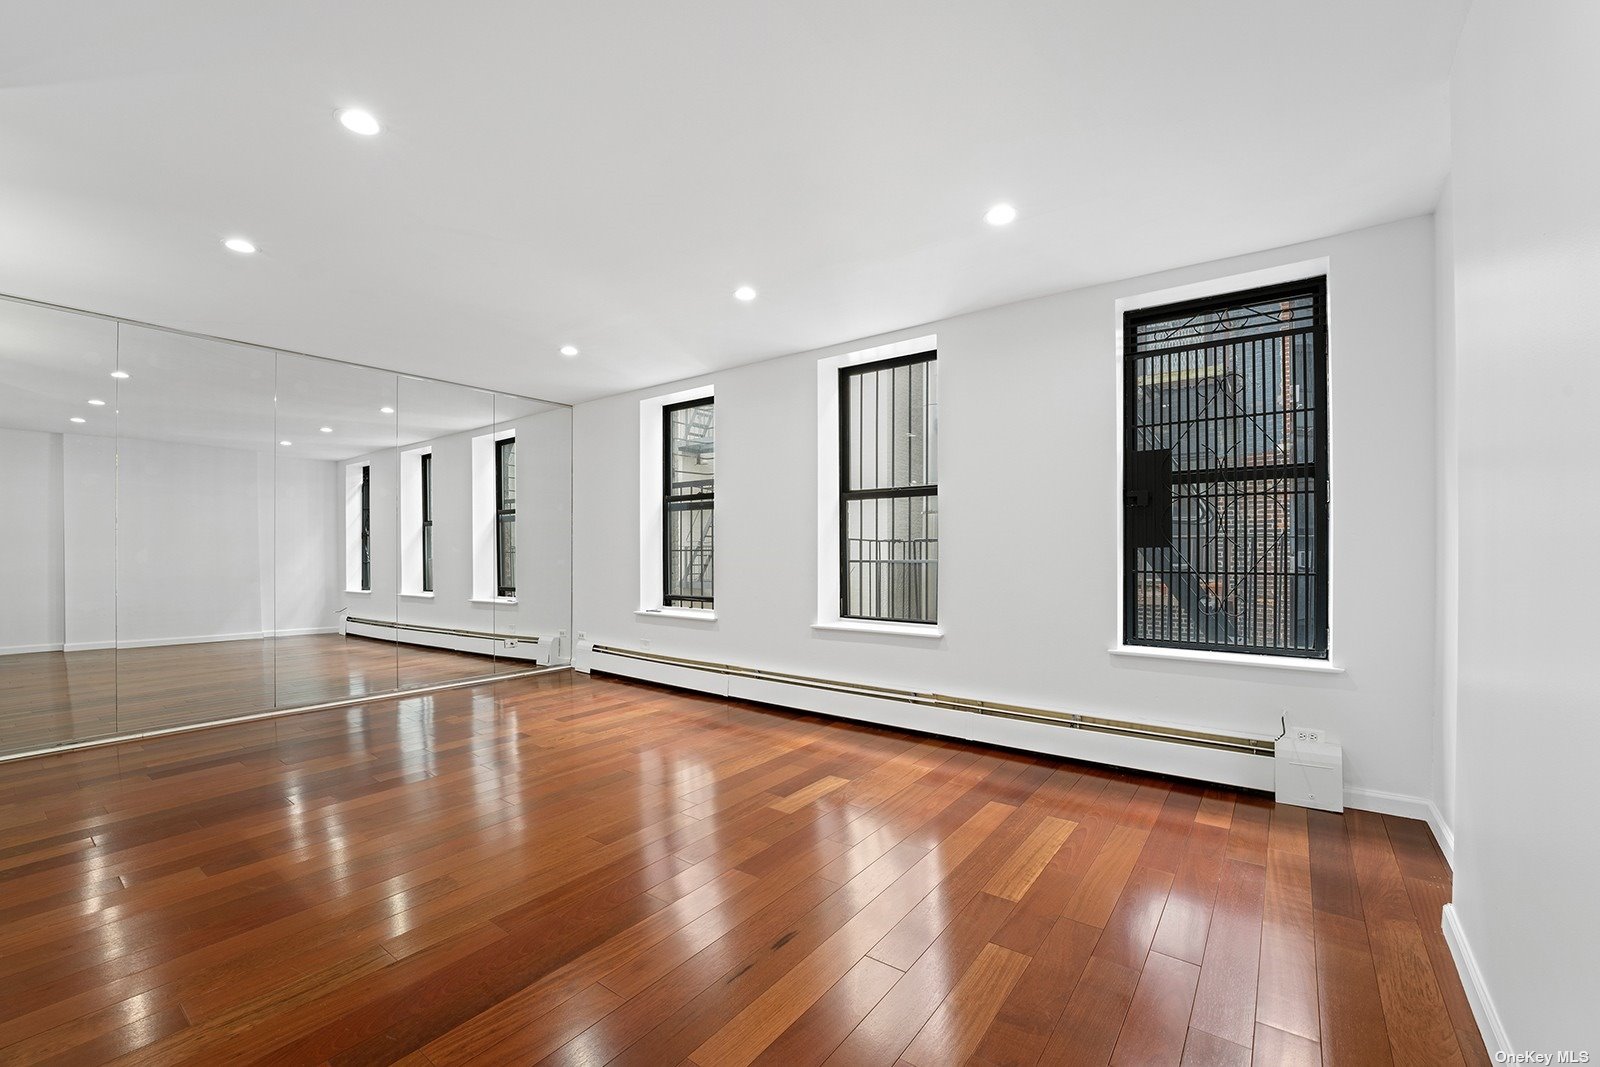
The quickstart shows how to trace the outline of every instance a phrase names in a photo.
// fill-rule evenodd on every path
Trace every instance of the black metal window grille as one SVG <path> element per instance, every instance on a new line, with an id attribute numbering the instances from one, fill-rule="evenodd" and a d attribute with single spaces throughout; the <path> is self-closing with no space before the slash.
<path id="1" fill-rule="evenodd" d="M 371 543 L 371 465 L 364 465 L 361 469 L 360 508 L 360 553 L 361 557 L 360 590 L 371 591 L 371 566 L 372 562 Z"/>
<path id="2" fill-rule="evenodd" d="M 497 595 L 501 597 L 516 596 L 516 457 L 514 436 L 496 441 L 496 557 Z"/>
<path id="3" fill-rule="evenodd" d="M 707 397 L 663 408 L 664 444 L 663 523 L 663 605 L 710 609 L 714 604 L 715 429 L 714 400 Z"/>
<path id="4" fill-rule="evenodd" d="M 938 614 L 938 551 L 937 398 L 936 352 L 928 352 L 840 369 L 840 613 L 843 618 L 935 624 Z"/>
<path id="5" fill-rule="evenodd" d="M 426 452 L 420 455 L 422 580 L 421 588 L 423 592 L 433 592 L 433 504 L 432 455 Z"/>
<path id="6" fill-rule="evenodd" d="M 1134 645 L 1316 658 L 1327 658 L 1328 525 L 1326 281 L 1322 278 L 1127 313 L 1124 320 L 1124 643 Z"/>

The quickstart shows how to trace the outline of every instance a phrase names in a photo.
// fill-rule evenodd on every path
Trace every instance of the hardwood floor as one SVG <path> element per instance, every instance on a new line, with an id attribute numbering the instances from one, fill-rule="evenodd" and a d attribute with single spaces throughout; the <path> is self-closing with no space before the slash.
<path id="1" fill-rule="evenodd" d="M 85 740 L 252 714 L 281 707 L 293 707 L 477 677 L 533 666 L 529 662 L 336 634 L 321 634 L 130 648 L 0 655 L 0 755 L 34 750 L 73 740 Z"/>
<path id="2" fill-rule="evenodd" d="M 1102 1064 L 1487 1063 L 1438 927 L 1451 876 L 1423 824 L 1369 813 L 1312 813 L 1251 794 L 899 733 L 564 672 L 0 765 L 0 1063 L 549 1064 Z"/>

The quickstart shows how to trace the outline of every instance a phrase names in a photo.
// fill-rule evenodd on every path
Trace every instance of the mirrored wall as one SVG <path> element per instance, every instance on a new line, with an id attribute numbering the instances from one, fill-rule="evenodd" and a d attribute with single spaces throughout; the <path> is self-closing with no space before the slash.
<path id="1" fill-rule="evenodd" d="M 571 595 L 571 411 L 561 405 L 0 298 L 0 755 L 557 666 L 568 662 Z"/>

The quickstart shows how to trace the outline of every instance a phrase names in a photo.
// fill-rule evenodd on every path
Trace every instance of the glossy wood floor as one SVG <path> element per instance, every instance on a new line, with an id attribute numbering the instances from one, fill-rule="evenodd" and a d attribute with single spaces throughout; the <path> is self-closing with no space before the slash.
<path id="1" fill-rule="evenodd" d="M 1487 1062 L 1438 928 L 1450 874 L 1422 824 L 1360 812 L 1339 816 L 1276 805 L 1261 796 L 877 730 L 626 683 L 563 673 L 0 765 L 0 1063 L 821 1064 L 1351 1064 Z"/>
<path id="2" fill-rule="evenodd" d="M 64 743 L 253 714 L 278 707 L 292 707 L 530 668 L 529 662 L 338 634 L 318 634 L 130 648 L 0 655 L 0 754 L 30 751 Z"/>

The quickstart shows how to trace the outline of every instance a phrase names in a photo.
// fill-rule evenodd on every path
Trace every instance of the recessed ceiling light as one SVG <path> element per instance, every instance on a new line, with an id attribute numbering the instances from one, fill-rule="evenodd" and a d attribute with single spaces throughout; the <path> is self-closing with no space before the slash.
<path id="1" fill-rule="evenodd" d="M 128 379 L 130 376 L 128 372 L 120 370 L 117 370 L 110 373 L 110 376 L 116 379 Z"/>
<path id="2" fill-rule="evenodd" d="M 1013 222 L 1017 217 L 1017 209 L 1009 203 L 1000 203 L 993 206 L 986 212 L 984 217 L 985 221 L 994 226 L 1004 226 Z"/>
<path id="3" fill-rule="evenodd" d="M 73 423 L 81 424 L 86 423 L 86 419 L 79 417 L 71 417 L 70 420 Z"/>
<path id="4" fill-rule="evenodd" d="M 737 299 L 744 302 L 753 301 L 757 295 L 757 290 L 749 285 L 742 285 L 733 291 L 733 296 Z"/>
<path id="5" fill-rule="evenodd" d="M 346 108 L 338 111 L 337 116 L 341 124 L 351 132 L 365 136 L 371 136 L 380 132 L 382 127 L 376 118 L 369 112 L 363 109 L 355 108 Z"/>
<path id="6" fill-rule="evenodd" d="M 319 432 L 325 433 L 329 433 L 333 432 L 333 428 L 329 426 L 323 426 L 319 428 Z"/>
<path id="7" fill-rule="evenodd" d="M 223 242 L 225 247 L 229 250 L 239 254 L 246 255 L 254 254 L 257 250 L 256 245 L 248 239 L 241 237 L 233 237 L 227 239 Z"/>
<path id="8" fill-rule="evenodd" d="M 280 440 L 280 446 L 288 447 L 292 445 L 292 442 L 288 440 Z"/>
<path id="9" fill-rule="evenodd" d="M 87 401 L 87 403 L 93 406 L 104 406 L 106 402 L 102 399 L 92 398 Z"/>
<path id="10" fill-rule="evenodd" d="M 386 406 L 379 409 L 382 414 L 393 414 L 395 409 L 391 407 Z"/>
<path id="11" fill-rule="evenodd" d="M 563 345 L 559 351 L 562 356 L 571 358 L 579 355 L 579 350 L 576 346 L 570 345 Z"/>

